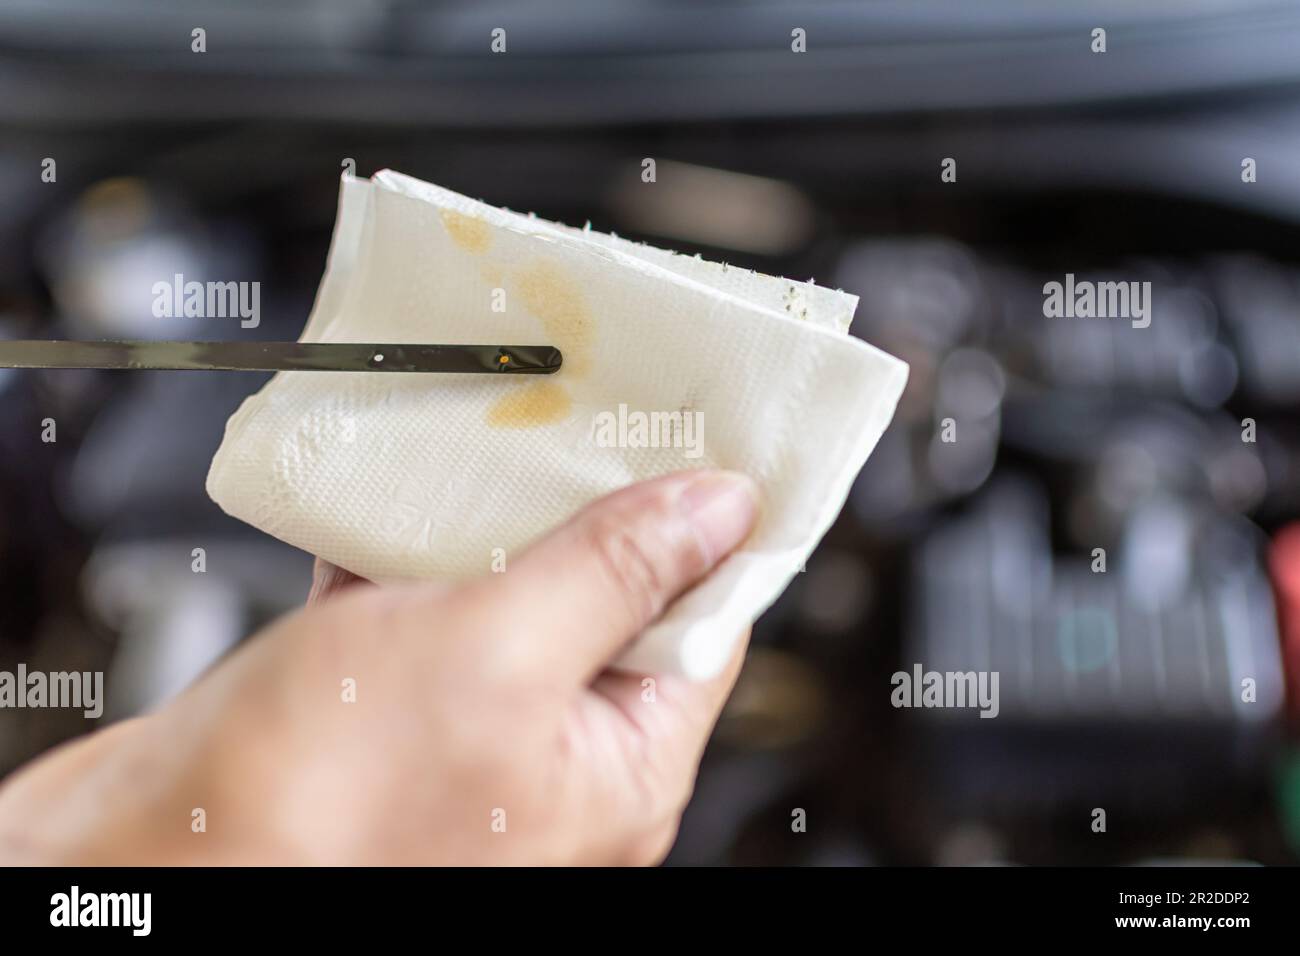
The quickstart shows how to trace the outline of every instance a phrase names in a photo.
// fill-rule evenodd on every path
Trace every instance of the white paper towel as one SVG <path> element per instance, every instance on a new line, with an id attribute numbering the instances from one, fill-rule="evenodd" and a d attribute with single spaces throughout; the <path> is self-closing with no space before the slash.
<path id="1" fill-rule="evenodd" d="M 702 680 L 720 671 L 739 632 L 780 595 L 837 515 L 858 472 L 893 414 L 907 376 L 906 364 L 846 334 L 856 296 L 768 276 L 498 209 L 390 170 L 367 181 L 345 176 L 328 266 L 302 342 L 553 344 L 565 354 L 562 371 L 547 377 L 294 372 L 278 374 L 231 417 L 207 479 L 208 494 L 229 514 L 368 579 L 383 582 L 422 578 L 454 579 L 483 574 L 592 500 L 626 484 L 686 468 L 728 468 L 749 474 L 762 490 L 762 517 L 750 540 L 649 628 L 618 663 L 632 670 L 677 672 Z M 679 447 L 634 447 L 650 436 L 610 427 L 654 412 L 691 414 L 699 435 L 682 426 L 664 437 Z"/>

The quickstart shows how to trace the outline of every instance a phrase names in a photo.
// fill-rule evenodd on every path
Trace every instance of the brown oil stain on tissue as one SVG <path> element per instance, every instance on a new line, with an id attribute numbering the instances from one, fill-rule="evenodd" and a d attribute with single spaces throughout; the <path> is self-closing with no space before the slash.
<path id="1" fill-rule="evenodd" d="M 439 213 L 442 222 L 453 242 L 462 249 L 473 254 L 483 254 L 491 244 L 491 229 L 487 222 L 450 209 L 442 209 Z"/>
<path id="2" fill-rule="evenodd" d="M 487 421 L 490 426 L 498 428 L 525 428 L 544 425 L 563 420 L 569 413 L 572 404 L 568 392 L 560 384 L 547 381 L 530 384 L 513 390 L 496 402 L 488 412 Z"/>
<path id="3" fill-rule="evenodd" d="M 516 298 L 542 325 L 548 344 L 559 348 L 563 354 L 563 366 L 555 377 L 582 378 L 590 371 L 594 323 L 584 295 L 578 284 L 553 262 L 538 261 L 517 274 L 515 285 Z M 569 415 L 572 404 L 570 395 L 560 382 L 548 380 L 523 384 L 502 398 L 488 411 L 488 424 L 498 428 L 528 428 L 562 421 Z"/>

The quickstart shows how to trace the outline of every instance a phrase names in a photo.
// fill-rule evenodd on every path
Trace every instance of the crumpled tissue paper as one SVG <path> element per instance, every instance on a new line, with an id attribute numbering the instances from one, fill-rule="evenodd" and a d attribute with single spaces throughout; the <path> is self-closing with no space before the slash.
<path id="1" fill-rule="evenodd" d="M 762 490 L 760 522 L 744 546 L 676 602 L 627 651 L 617 666 L 705 679 L 721 671 L 740 631 L 780 595 L 837 516 L 859 471 L 891 418 L 907 377 L 906 364 L 847 334 L 857 297 L 524 216 L 386 169 L 367 181 L 345 175 L 327 268 L 302 342 L 549 344 L 564 352 L 562 371 L 550 376 L 439 375 L 292 371 L 278 374 L 232 415 L 208 475 L 207 492 L 229 515 L 380 584 L 420 578 L 456 579 L 483 574 L 591 501 L 626 484 L 686 468 L 727 468 L 749 474 Z"/>

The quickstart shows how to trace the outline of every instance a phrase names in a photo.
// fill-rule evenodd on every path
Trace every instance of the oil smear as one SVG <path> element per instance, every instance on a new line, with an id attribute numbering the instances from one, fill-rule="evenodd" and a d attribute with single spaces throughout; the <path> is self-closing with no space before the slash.
<path id="1" fill-rule="evenodd" d="M 594 334 L 594 323 L 581 288 L 552 262 L 539 261 L 518 274 L 516 282 L 518 296 L 527 310 L 540 320 L 547 338 L 547 343 L 559 347 L 564 357 L 563 373 L 572 378 L 582 378 L 589 372 Z"/>
<path id="2" fill-rule="evenodd" d="M 490 426 L 497 428 L 529 428 L 563 421 L 569 414 L 572 402 L 568 392 L 559 383 L 545 381 L 530 383 L 522 387 L 514 389 L 495 403 L 488 412 L 487 421 Z"/>
<path id="3" fill-rule="evenodd" d="M 486 252 L 491 243 L 491 233 L 489 225 L 483 220 L 449 209 L 441 209 L 439 214 L 443 224 L 453 242 L 460 248 L 470 253 L 479 254 Z"/>
<path id="4" fill-rule="evenodd" d="M 590 371 L 594 336 L 594 321 L 581 288 L 555 263 L 539 260 L 521 271 L 515 278 L 516 299 L 541 322 L 547 343 L 559 348 L 563 354 L 563 366 L 557 376 L 580 379 Z M 549 380 L 540 382 L 522 383 L 495 403 L 488 413 L 488 425 L 498 428 L 528 428 L 562 421 L 569 415 L 572 405 L 571 396 L 560 382 Z"/>

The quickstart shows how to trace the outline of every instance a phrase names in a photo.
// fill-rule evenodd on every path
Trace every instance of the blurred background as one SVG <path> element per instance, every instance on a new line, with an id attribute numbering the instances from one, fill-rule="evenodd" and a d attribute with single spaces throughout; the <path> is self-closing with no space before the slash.
<path id="1" fill-rule="evenodd" d="M 779 603 L 758 624 L 748 667 L 710 748 L 670 864 L 1138 863 L 1162 860 L 1300 863 L 1300 773 L 1293 705 L 1300 664 L 1300 267 L 1300 6 L 1260 0 L 1039 3 L 599 0 L 427 2 L 9 0 L 0 4 L 0 336 L 15 338 L 297 338 L 324 266 L 341 173 L 350 159 L 361 176 L 389 167 L 501 205 L 855 293 L 862 298 L 852 332 L 911 363 L 907 395 L 834 528 Z M 156 706 L 265 621 L 306 596 L 311 558 L 225 517 L 204 495 L 204 475 L 229 413 L 264 380 L 255 374 L 0 372 L 0 669 L 106 670 L 107 721 Z M 1153 323 L 1044 318 L 1042 286 L 1067 274 L 1153 284 Z M 891 708 L 891 673 L 926 669 L 999 671 L 1001 716 Z M 261 282 L 261 322 L 154 318 L 152 285 L 179 273 L 188 280 Z M 0 773 L 97 724 L 70 710 L 0 710 Z M 653 201 L 640 179 L 642 157 L 658 161 Z M 805 29 L 808 53 L 791 52 L 791 29 Z M 940 162 L 956 158 L 957 182 L 941 182 Z M 507 53 L 490 52 L 492 29 L 505 29 Z M 191 571 L 192 548 L 206 548 L 206 573 Z M 1107 810 L 1107 834 L 1091 832 L 1095 807 Z M 43 419 L 57 421 L 57 442 L 41 441 Z M 1106 53 L 1091 52 L 1095 27 L 1106 29 Z M 1256 160 L 1257 182 L 1242 182 L 1243 159 Z M 206 31 L 206 53 L 192 51 L 193 29 Z M 1241 678 L 1255 680 L 1255 700 L 1242 702 Z M 960 440 L 939 437 L 951 417 Z"/>

